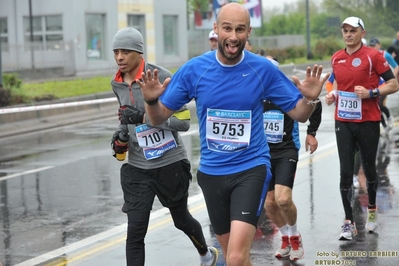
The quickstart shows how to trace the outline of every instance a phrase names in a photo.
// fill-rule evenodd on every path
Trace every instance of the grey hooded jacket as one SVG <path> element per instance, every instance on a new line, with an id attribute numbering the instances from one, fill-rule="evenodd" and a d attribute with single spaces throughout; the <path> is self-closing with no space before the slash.
<path id="1" fill-rule="evenodd" d="M 136 134 L 136 124 L 131 124 L 127 125 L 119 124 L 118 129 L 128 127 L 129 137 L 128 163 L 135 167 L 143 169 L 152 169 L 162 167 L 187 158 L 187 153 L 180 135 L 179 135 L 178 131 L 187 131 L 190 126 L 190 119 L 180 119 L 175 116 L 171 116 L 167 121 L 155 127 L 171 131 L 178 147 L 167 151 L 160 157 L 155 159 L 147 160 L 143 153 L 143 149 L 139 146 Z M 116 79 L 119 72 L 113 76 L 111 83 L 113 92 L 114 92 L 118 100 L 120 106 L 129 105 L 145 112 L 145 105 L 141 90 L 136 82 L 129 84 L 125 82 L 121 82 Z M 144 71 L 158 69 L 160 83 L 162 83 L 166 78 L 171 77 L 171 73 L 167 70 L 161 67 L 146 62 Z M 181 109 L 175 112 L 189 111 L 185 104 Z M 147 116 L 145 122 L 147 126 L 153 127 Z"/>

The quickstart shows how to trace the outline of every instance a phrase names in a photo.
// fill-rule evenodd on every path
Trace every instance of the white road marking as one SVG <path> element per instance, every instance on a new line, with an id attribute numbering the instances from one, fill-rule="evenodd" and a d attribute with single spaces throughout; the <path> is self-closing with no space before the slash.
<path id="1" fill-rule="evenodd" d="M 10 175 L 7 175 L 3 177 L 0 177 L 0 182 L 5 180 L 30 174 L 47 170 L 55 167 L 53 166 L 46 166 L 44 167 L 43 167 L 26 171 L 23 172 Z"/>

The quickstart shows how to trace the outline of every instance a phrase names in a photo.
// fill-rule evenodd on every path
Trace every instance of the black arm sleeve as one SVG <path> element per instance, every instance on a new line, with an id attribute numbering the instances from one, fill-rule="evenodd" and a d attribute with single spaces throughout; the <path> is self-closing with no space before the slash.
<path id="1" fill-rule="evenodd" d="M 387 81 L 391 79 L 394 79 L 395 77 L 391 69 L 389 69 L 389 70 L 382 74 L 381 77 L 385 80 L 383 81 Z"/>
<path id="2" fill-rule="evenodd" d="M 319 127 L 321 122 L 322 112 L 322 106 L 321 102 L 318 102 L 316 105 L 314 110 L 309 119 L 310 124 L 308 125 L 307 130 L 307 134 L 309 134 L 315 136 L 317 131 Z"/>

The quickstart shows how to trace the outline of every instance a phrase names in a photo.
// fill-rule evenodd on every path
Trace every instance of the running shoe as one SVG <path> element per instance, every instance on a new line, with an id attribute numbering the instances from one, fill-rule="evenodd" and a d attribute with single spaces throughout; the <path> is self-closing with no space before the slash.
<path id="1" fill-rule="evenodd" d="M 289 238 L 288 236 L 282 236 L 281 239 L 282 239 L 282 243 L 280 248 L 276 251 L 275 256 L 277 258 L 282 258 L 286 257 L 290 255 L 291 247 L 290 243 Z"/>
<path id="2" fill-rule="evenodd" d="M 304 250 L 303 248 L 301 235 L 297 236 L 291 236 L 290 239 L 291 248 L 290 255 L 290 260 L 293 261 L 299 260 L 303 258 L 304 256 Z"/>
<path id="3" fill-rule="evenodd" d="M 202 264 L 201 262 L 200 266 L 216 266 L 217 260 L 218 260 L 219 252 L 217 248 L 213 247 L 208 247 L 209 252 L 211 252 L 213 259 L 211 264 L 210 265 Z"/>
<path id="4" fill-rule="evenodd" d="M 365 228 L 369 233 L 373 233 L 377 227 L 378 226 L 377 215 L 377 210 L 375 209 L 368 209 L 368 216 Z"/>
<path id="5" fill-rule="evenodd" d="M 357 235 L 357 231 L 355 223 L 352 224 L 350 220 L 345 220 L 344 224 L 342 227 L 342 232 L 341 232 L 339 240 L 352 240 L 353 237 Z"/>

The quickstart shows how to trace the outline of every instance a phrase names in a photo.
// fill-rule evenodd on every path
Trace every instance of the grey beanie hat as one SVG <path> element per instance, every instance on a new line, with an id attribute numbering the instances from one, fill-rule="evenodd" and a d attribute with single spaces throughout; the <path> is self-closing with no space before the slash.
<path id="1" fill-rule="evenodd" d="M 142 54 L 143 52 L 143 38 L 140 32 L 137 30 L 133 28 L 123 28 L 118 31 L 113 38 L 112 47 L 113 50 L 118 49 L 133 50 L 138 52 Z"/>

